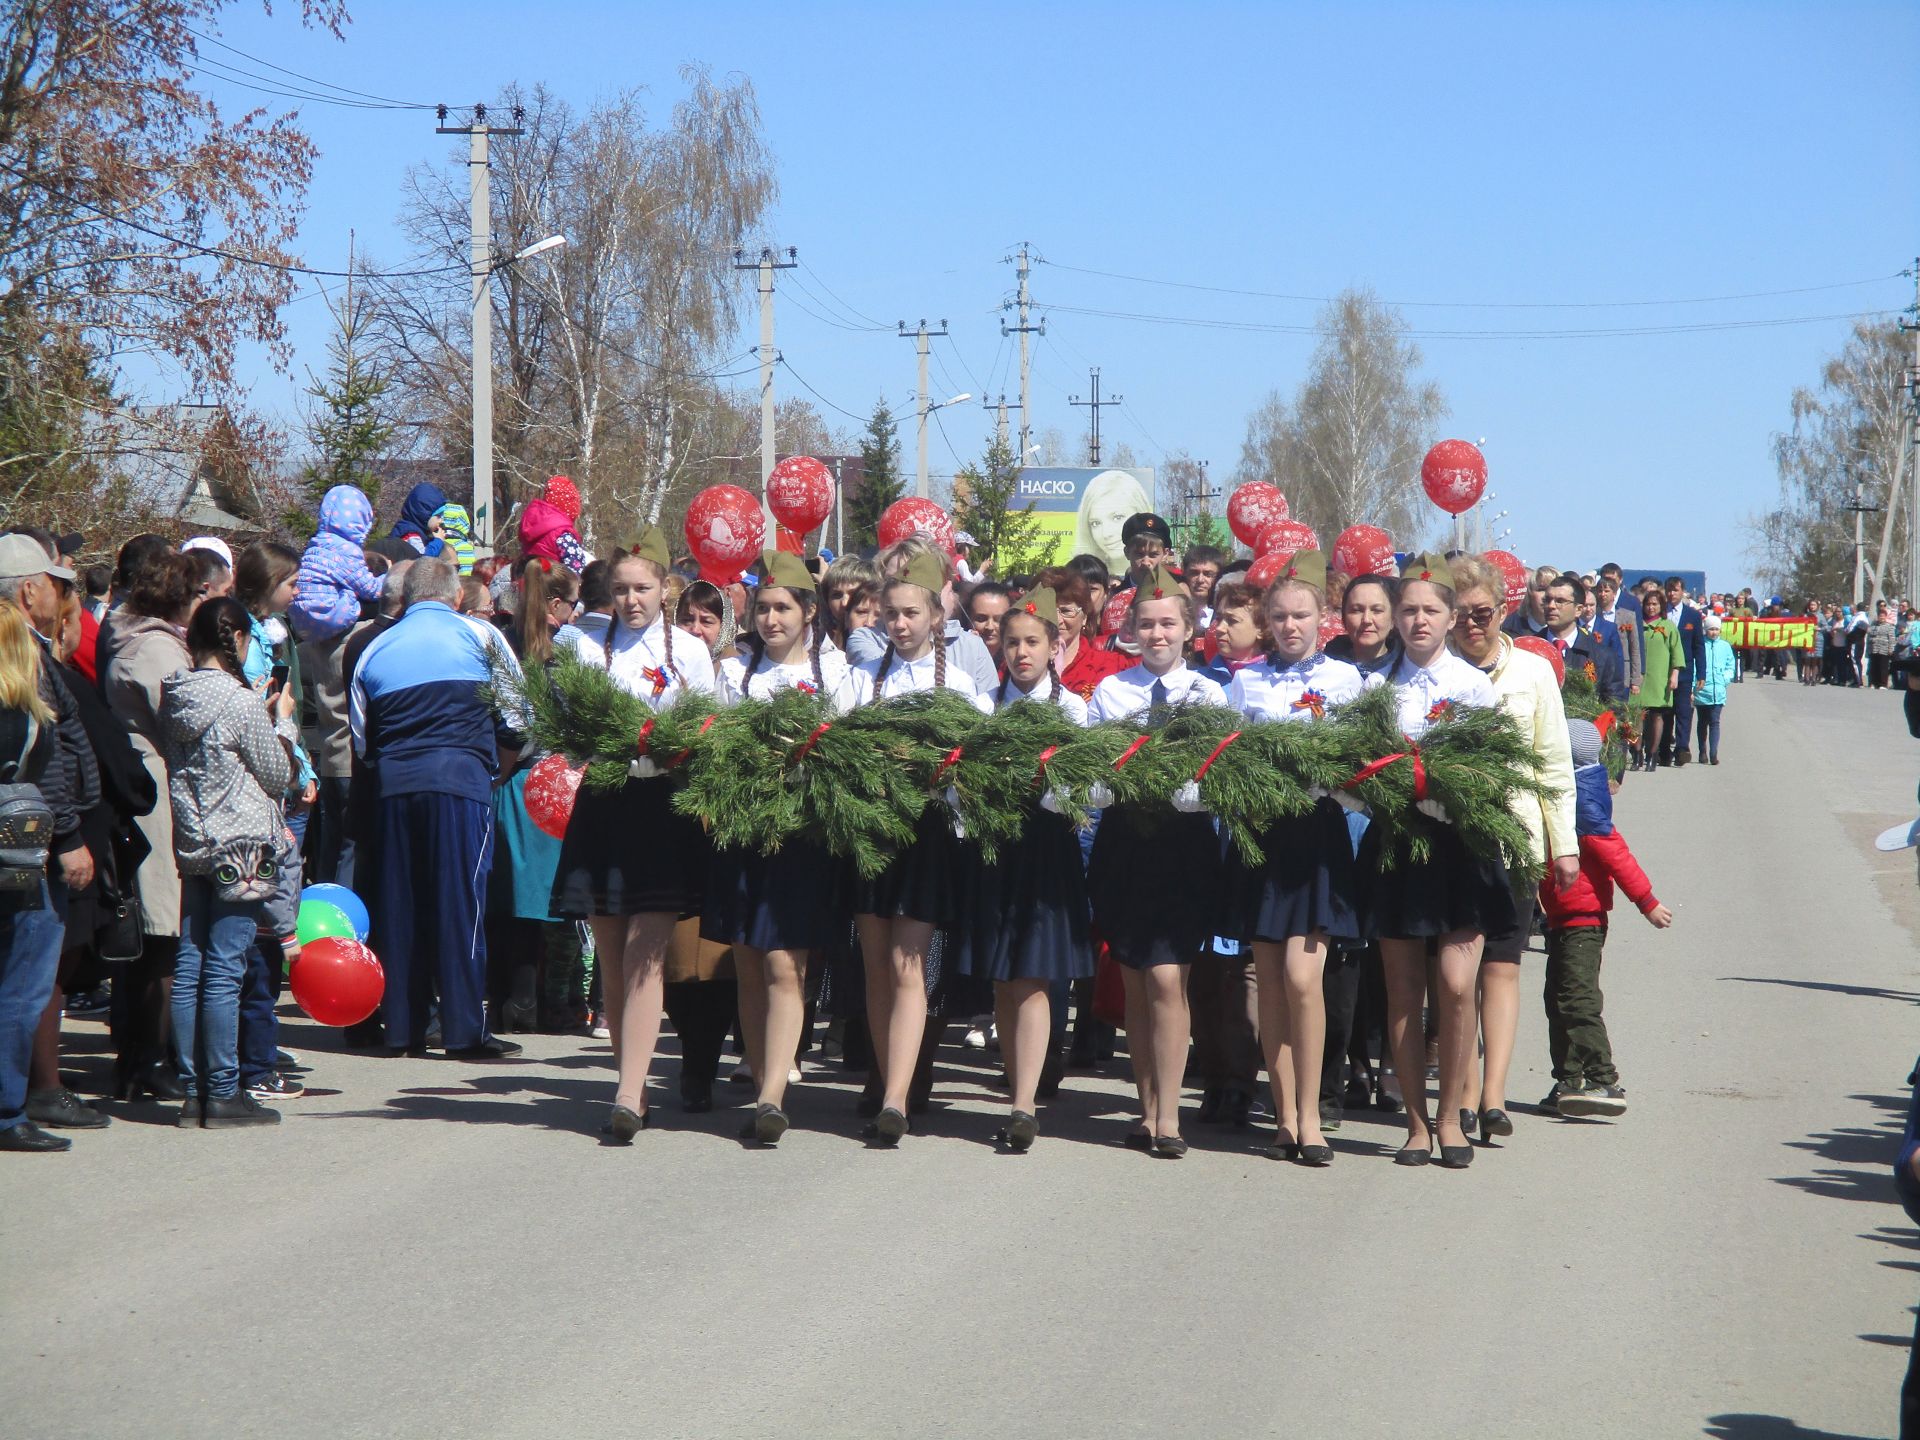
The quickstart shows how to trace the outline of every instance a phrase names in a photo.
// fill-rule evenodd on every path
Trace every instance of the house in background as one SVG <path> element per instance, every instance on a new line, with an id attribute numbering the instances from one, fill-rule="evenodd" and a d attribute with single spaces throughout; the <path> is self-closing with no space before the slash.
<path id="1" fill-rule="evenodd" d="M 224 406 L 204 404 L 124 405 L 96 416 L 88 441 L 110 493 L 119 488 L 128 507 L 162 523 L 170 521 L 186 532 L 256 533 L 272 528 L 273 517 L 265 516 L 234 426 Z"/>

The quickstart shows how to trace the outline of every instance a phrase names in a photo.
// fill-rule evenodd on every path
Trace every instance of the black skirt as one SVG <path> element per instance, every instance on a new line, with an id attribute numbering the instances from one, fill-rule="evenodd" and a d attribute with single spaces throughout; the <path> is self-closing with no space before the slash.
<path id="1" fill-rule="evenodd" d="M 1431 938 L 1459 931 L 1477 931 L 1485 935 L 1500 935 L 1516 928 L 1513 898 L 1505 866 L 1476 856 L 1450 826 L 1437 826 L 1429 860 L 1416 864 L 1403 854 L 1395 856 L 1392 867 L 1383 869 L 1379 827 L 1371 825 L 1362 841 L 1357 862 L 1361 878 L 1361 903 L 1368 938 L 1395 939 Z"/>
<path id="2" fill-rule="evenodd" d="M 972 846 L 966 847 L 963 918 L 957 939 L 955 966 L 960 972 L 988 981 L 1030 980 L 1061 981 L 1092 976 L 1095 966 L 1090 934 L 1086 876 L 1077 832 L 1066 818 L 1046 811 L 1033 814 L 1020 841 L 1003 850 L 997 863 L 987 864 Z"/>
<path id="3" fill-rule="evenodd" d="M 952 829 L 952 813 L 943 802 L 929 802 L 919 821 L 914 841 L 880 874 L 870 879 L 855 875 L 851 903 L 852 914 L 923 921 L 939 927 L 951 927 L 958 922 L 962 900 L 960 878 L 962 859 L 961 846 Z"/>
<path id="4" fill-rule="evenodd" d="M 618 790 L 600 792 L 581 787 L 562 844 L 554 883 L 551 909 L 554 916 L 569 919 L 667 912 L 684 918 L 700 912 L 711 845 L 699 823 L 672 810 L 673 782 L 665 776 L 646 779 L 629 778 Z"/>
<path id="5" fill-rule="evenodd" d="M 760 950 L 820 950 L 836 939 L 846 923 L 844 868 L 821 844 L 796 838 L 770 856 L 751 850 L 724 848 L 712 852 L 699 931 L 703 939 Z"/>
<path id="6" fill-rule="evenodd" d="M 1092 849 L 1087 875 L 1093 921 L 1118 962 L 1134 968 L 1191 963 L 1214 933 L 1219 919 L 1222 865 L 1213 818 L 1205 814 L 1148 816 L 1122 808 L 1103 812 Z"/>
<path id="7" fill-rule="evenodd" d="M 1277 822 L 1259 838 L 1265 861 L 1260 867 L 1250 866 L 1227 840 L 1223 933 L 1242 940 L 1278 943 L 1319 933 L 1335 940 L 1356 940 L 1361 934 L 1358 909 L 1359 877 L 1346 813 L 1334 800 L 1322 798 L 1311 813 Z"/>

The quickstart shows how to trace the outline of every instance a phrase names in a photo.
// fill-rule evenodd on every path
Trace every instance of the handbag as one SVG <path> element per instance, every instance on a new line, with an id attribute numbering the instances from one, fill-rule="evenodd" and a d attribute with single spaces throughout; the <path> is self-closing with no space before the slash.
<path id="1" fill-rule="evenodd" d="M 140 958 L 145 944 L 144 914 L 137 894 L 122 894 L 117 875 L 103 872 L 99 877 L 96 900 L 97 917 L 94 935 L 94 952 L 101 961 L 111 963 L 129 963 Z"/>

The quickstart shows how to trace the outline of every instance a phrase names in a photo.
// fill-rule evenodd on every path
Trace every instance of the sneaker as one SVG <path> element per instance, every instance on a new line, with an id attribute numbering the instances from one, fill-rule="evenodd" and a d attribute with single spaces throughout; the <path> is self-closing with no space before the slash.
<path id="1" fill-rule="evenodd" d="M 597 1039 L 610 1039 L 610 1030 L 607 1017 L 605 1012 L 598 1012 L 591 1015 L 589 1029 L 590 1037 Z"/>
<path id="2" fill-rule="evenodd" d="M 965 1032 L 963 1044 L 968 1048 L 975 1050 L 985 1050 L 988 1045 L 992 1020 L 988 1017 L 976 1017 Z"/>
<path id="3" fill-rule="evenodd" d="M 1558 1113 L 1558 1103 L 1562 1095 L 1568 1091 L 1570 1082 L 1556 1081 L 1546 1096 L 1537 1104 L 1536 1109 L 1542 1112 L 1551 1113 Z"/>
<path id="4" fill-rule="evenodd" d="M 276 1049 L 274 1063 L 276 1069 L 284 1071 L 302 1069 L 307 1068 L 297 1055 L 284 1049 Z"/>
<path id="5" fill-rule="evenodd" d="M 205 1098 L 201 1105 L 201 1124 L 203 1129 L 234 1128 L 278 1124 L 282 1118 L 278 1111 L 264 1107 L 247 1092 L 241 1091 L 231 1096 Z"/>
<path id="6" fill-rule="evenodd" d="M 87 1020 L 104 1018 L 109 1014 L 111 1006 L 111 995 L 108 986 L 104 984 L 93 989 L 67 998 L 63 1012 L 67 1018 Z"/>
<path id="7" fill-rule="evenodd" d="M 248 1094 L 258 1101 L 282 1100 L 298 1098 L 304 1093 L 305 1087 L 301 1081 L 287 1074 L 277 1071 L 251 1082 L 245 1087 Z"/>
<path id="8" fill-rule="evenodd" d="M 1627 1108 L 1624 1090 L 1620 1086 L 1587 1081 L 1577 1088 L 1569 1088 L 1559 1098 L 1557 1108 L 1560 1116 L 1577 1118 L 1616 1117 L 1624 1114 Z"/>

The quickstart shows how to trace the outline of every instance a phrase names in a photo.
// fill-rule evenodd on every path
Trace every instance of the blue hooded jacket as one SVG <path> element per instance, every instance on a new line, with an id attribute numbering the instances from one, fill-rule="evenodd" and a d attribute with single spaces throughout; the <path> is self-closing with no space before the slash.
<path id="1" fill-rule="evenodd" d="M 296 634 L 302 640 L 322 640 L 347 630 L 360 618 L 362 600 L 378 600 L 383 583 L 367 569 L 363 547 L 374 522 L 371 501 L 354 486 L 332 486 L 323 498 L 319 510 L 320 528 L 302 553 L 294 600 L 288 612 Z"/>
<path id="2" fill-rule="evenodd" d="M 407 541 L 428 556 L 439 555 L 443 543 L 429 533 L 428 524 L 436 512 L 448 503 L 445 494 L 431 483 L 423 482 L 411 488 L 404 500 L 399 518 L 390 532 L 392 537 Z"/>

